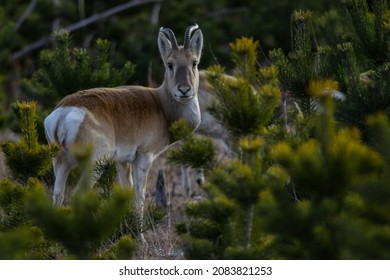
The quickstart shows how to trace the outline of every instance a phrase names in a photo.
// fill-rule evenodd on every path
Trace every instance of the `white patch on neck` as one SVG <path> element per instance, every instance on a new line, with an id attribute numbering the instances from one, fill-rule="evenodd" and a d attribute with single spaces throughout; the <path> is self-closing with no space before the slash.
<path id="1" fill-rule="evenodd" d="M 185 110 L 187 110 L 184 112 L 184 116 L 188 123 L 194 131 L 200 124 L 201 122 L 201 116 L 200 109 L 197 96 L 191 101 L 193 102 L 189 103 Z"/>
<path id="2" fill-rule="evenodd" d="M 80 126 L 84 119 L 86 114 L 85 110 L 81 108 L 72 106 L 73 107 L 60 107 L 53 111 L 50 115 L 45 118 L 44 123 L 45 131 L 47 139 L 50 143 L 57 142 L 65 146 L 67 146 L 72 143 L 73 143 L 76 137 L 79 130 Z"/>

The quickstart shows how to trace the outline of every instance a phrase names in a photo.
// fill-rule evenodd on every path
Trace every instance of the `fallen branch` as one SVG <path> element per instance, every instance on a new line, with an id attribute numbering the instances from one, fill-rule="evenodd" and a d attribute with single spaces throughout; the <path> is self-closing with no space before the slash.
<path id="1" fill-rule="evenodd" d="M 16 23 L 16 29 L 19 29 L 22 24 L 23 24 L 26 19 L 30 14 L 32 12 L 38 1 L 39 0 L 32 0 L 21 16 Z"/>
<path id="2" fill-rule="evenodd" d="M 95 14 L 78 22 L 69 25 L 63 28 L 63 30 L 71 32 L 91 24 L 102 19 L 109 17 L 128 9 L 145 4 L 153 3 L 162 2 L 162 0 L 133 0 L 133 1 L 122 4 L 107 10 L 101 13 Z M 11 59 L 16 60 L 24 56 L 33 51 L 42 47 L 54 39 L 54 35 L 52 34 L 49 36 L 41 39 L 18 51 L 12 54 Z"/>

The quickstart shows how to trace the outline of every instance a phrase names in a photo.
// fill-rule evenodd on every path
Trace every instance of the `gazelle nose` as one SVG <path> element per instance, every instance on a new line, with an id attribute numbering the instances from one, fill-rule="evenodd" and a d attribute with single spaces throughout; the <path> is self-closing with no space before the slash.
<path id="1" fill-rule="evenodd" d="M 183 95 L 185 95 L 190 91 L 191 87 L 189 86 L 179 86 L 178 89 Z"/>

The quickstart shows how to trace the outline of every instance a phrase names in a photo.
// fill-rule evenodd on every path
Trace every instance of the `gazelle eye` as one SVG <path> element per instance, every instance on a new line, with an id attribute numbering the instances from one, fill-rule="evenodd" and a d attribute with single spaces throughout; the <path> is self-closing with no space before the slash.
<path id="1" fill-rule="evenodd" d="M 173 64 L 171 63 L 167 63 L 168 68 L 171 70 L 173 70 Z"/>
<path id="2" fill-rule="evenodd" d="M 197 66 L 198 62 L 196 61 L 194 61 L 193 64 L 193 68 L 195 68 Z"/>

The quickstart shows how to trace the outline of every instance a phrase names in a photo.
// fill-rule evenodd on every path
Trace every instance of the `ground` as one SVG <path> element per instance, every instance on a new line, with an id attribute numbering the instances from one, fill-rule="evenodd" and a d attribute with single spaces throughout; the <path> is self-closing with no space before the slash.
<path id="1" fill-rule="evenodd" d="M 191 196 L 187 196 L 181 182 L 181 176 L 180 167 L 167 163 L 165 153 L 154 162 L 149 174 L 148 188 L 146 195 L 146 205 L 155 203 L 155 198 L 154 194 L 156 187 L 158 170 L 162 168 L 164 171 L 164 178 L 166 191 L 168 200 L 167 215 L 163 221 L 154 228 L 145 233 L 145 237 L 147 244 L 140 246 L 137 254 L 137 258 L 142 259 L 183 259 L 184 255 L 179 238 L 175 230 L 175 224 L 181 221 L 185 220 L 184 206 L 186 201 L 192 201 L 201 199 L 201 191 L 195 181 L 194 172 L 190 172 L 191 178 L 192 191 Z"/>

